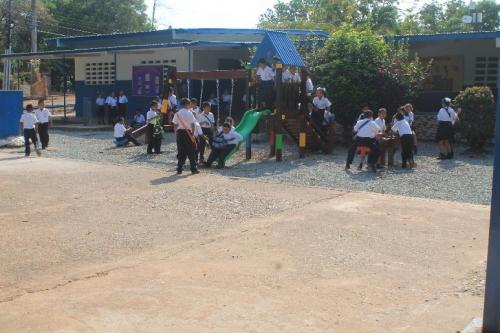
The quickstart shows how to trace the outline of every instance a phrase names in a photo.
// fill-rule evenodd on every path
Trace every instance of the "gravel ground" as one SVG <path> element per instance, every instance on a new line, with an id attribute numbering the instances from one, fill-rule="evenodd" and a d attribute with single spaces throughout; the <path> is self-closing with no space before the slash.
<path id="1" fill-rule="evenodd" d="M 399 167 L 386 169 L 374 174 L 367 171 L 359 171 L 355 168 L 348 172 L 344 171 L 346 152 L 345 147 L 338 147 L 333 155 L 313 154 L 309 153 L 305 159 L 299 159 L 297 148 L 291 145 L 285 147 L 284 159 L 283 163 L 277 163 L 272 159 L 267 158 L 267 146 L 263 144 L 254 145 L 252 161 L 244 161 L 244 149 L 240 150 L 225 170 L 212 170 L 206 171 L 234 177 L 250 178 L 268 182 L 279 182 L 300 185 L 322 187 L 354 191 L 367 191 L 481 204 L 490 204 L 493 166 L 492 154 L 480 159 L 458 153 L 456 160 L 440 161 L 436 160 L 436 145 L 431 143 L 419 143 L 419 153 L 416 157 L 417 168 L 413 170 L 403 170 Z M 162 147 L 162 155 L 145 155 L 145 147 L 114 148 L 111 142 L 112 134 L 108 132 L 64 132 L 54 131 L 51 135 L 51 148 L 45 152 L 44 156 L 85 160 L 106 163 L 147 166 L 162 168 L 175 169 L 176 161 L 176 149 L 173 134 L 167 134 Z M 456 147 L 457 152 L 463 151 L 466 147 Z M 395 159 L 399 159 L 398 152 Z"/>

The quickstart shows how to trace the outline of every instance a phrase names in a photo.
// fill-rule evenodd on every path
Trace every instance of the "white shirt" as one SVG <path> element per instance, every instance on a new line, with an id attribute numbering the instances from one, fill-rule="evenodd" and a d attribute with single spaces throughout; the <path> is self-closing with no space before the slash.
<path id="1" fill-rule="evenodd" d="M 118 102 L 118 103 L 123 104 L 128 103 L 128 100 L 126 96 L 125 95 L 121 95 L 120 97 L 119 95 Z"/>
<path id="2" fill-rule="evenodd" d="M 170 109 L 174 109 L 173 108 L 177 107 L 177 100 L 176 95 L 172 95 L 168 97 L 168 105 Z"/>
<path id="3" fill-rule="evenodd" d="M 203 133 L 202 129 L 200 125 L 196 120 L 194 124 L 195 125 L 195 129 L 194 136 L 197 137 L 202 136 L 203 134 Z"/>
<path id="4" fill-rule="evenodd" d="M 328 98 L 324 97 L 320 98 L 318 97 L 314 97 L 313 102 L 313 104 L 317 109 L 322 110 L 329 108 L 332 105 Z"/>
<path id="5" fill-rule="evenodd" d="M 409 134 L 411 135 L 412 133 L 411 127 L 406 119 L 402 119 L 404 120 L 396 121 L 392 127 L 392 131 L 395 132 L 399 133 L 400 137 L 401 136 Z"/>
<path id="6" fill-rule="evenodd" d="M 108 96 L 106 99 L 105 103 L 112 107 L 116 107 L 117 105 L 117 98 L 115 97 Z"/>
<path id="7" fill-rule="evenodd" d="M 228 94 L 226 94 L 222 96 L 222 101 L 225 103 L 230 103 L 232 99 L 232 96 Z"/>
<path id="8" fill-rule="evenodd" d="M 438 113 L 437 117 L 438 121 L 451 122 L 453 125 L 457 119 L 458 121 L 458 116 L 454 110 L 453 108 L 449 107 L 447 108 L 441 108 Z"/>
<path id="9" fill-rule="evenodd" d="M 375 138 L 380 131 L 380 127 L 372 120 L 362 119 L 364 120 L 359 120 L 354 127 L 354 131 L 356 131 L 358 137 L 364 138 L 368 137 L 369 138 Z M 369 122 L 366 125 L 365 122 Z"/>
<path id="10" fill-rule="evenodd" d="M 102 97 L 98 97 L 96 100 L 96 105 L 100 106 L 104 106 L 105 104 L 105 99 Z"/>
<path id="11" fill-rule="evenodd" d="M 380 133 L 385 133 L 386 127 L 386 123 L 385 121 L 386 120 L 379 117 L 374 120 L 374 121 L 380 128 Z"/>
<path id="12" fill-rule="evenodd" d="M 407 113 L 409 114 L 404 114 L 404 118 L 411 126 L 414 120 L 414 113 L 412 112 Z"/>
<path id="13" fill-rule="evenodd" d="M 311 96 L 314 88 L 313 85 L 311 78 L 308 77 L 306 81 L 306 92 L 308 96 Z"/>
<path id="14" fill-rule="evenodd" d="M 197 118 L 201 111 L 199 107 L 197 106 L 191 109 L 191 110 L 193 113 L 195 117 L 196 118 Z"/>
<path id="15" fill-rule="evenodd" d="M 134 116 L 134 121 L 138 123 L 145 123 L 145 119 L 143 114 L 139 114 L 139 115 Z"/>
<path id="16" fill-rule="evenodd" d="M 36 108 L 35 115 L 39 123 L 47 123 L 49 122 L 49 118 L 53 116 L 52 115 L 50 111 L 46 108 L 45 108 L 41 110 Z"/>
<path id="17" fill-rule="evenodd" d="M 151 109 L 147 112 L 146 117 L 147 121 L 152 124 L 156 123 L 154 122 L 156 121 L 151 120 L 158 115 L 157 112 L 152 109 Z"/>
<path id="18" fill-rule="evenodd" d="M 176 113 L 175 114 L 172 121 L 173 124 L 176 124 L 178 129 L 191 130 L 193 125 L 196 121 L 195 117 L 193 116 L 192 112 L 185 108 L 182 108 Z"/>
<path id="19" fill-rule="evenodd" d="M 227 134 L 222 131 L 224 130 L 221 129 L 218 134 L 219 135 L 221 134 L 221 130 L 224 138 L 224 139 L 227 143 L 228 144 L 233 144 L 237 145 L 242 139 L 242 137 L 238 132 L 233 129 L 230 130 Z"/>
<path id="20" fill-rule="evenodd" d="M 282 77 L 282 81 L 285 82 L 292 81 L 292 77 L 293 77 L 292 73 L 288 70 L 287 70 L 283 72 Z"/>
<path id="21" fill-rule="evenodd" d="M 24 124 L 23 125 L 23 129 L 33 129 L 35 128 L 35 124 L 39 122 L 38 121 L 34 113 L 33 112 L 29 113 L 24 111 L 20 119 L 20 123 Z"/>
<path id="22" fill-rule="evenodd" d="M 275 74 L 273 70 L 269 66 L 265 66 L 264 68 L 259 67 L 257 70 L 256 75 L 259 76 L 261 81 L 272 81 L 274 78 Z"/>
<path id="23" fill-rule="evenodd" d="M 203 112 L 198 115 L 197 120 L 202 128 L 210 128 L 214 125 L 215 121 L 215 120 L 214 116 L 212 112 L 210 112 L 207 114 L 206 114 Z"/>
<path id="24" fill-rule="evenodd" d="M 296 73 L 292 74 L 292 81 L 296 83 L 300 83 L 301 81 L 301 77 L 299 73 Z M 311 83 L 312 85 L 312 82 Z"/>
<path id="25" fill-rule="evenodd" d="M 126 129 L 124 125 L 120 123 L 116 123 L 114 127 L 114 137 L 116 138 L 120 138 L 124 137 L 127 130 Z"/>
<path id="26" fill-rule="evenodd" d="M 325 110 L 324 113 L 324 120 L 323 124 L 326 125 L 332 124 L 334 119 L 334 114 L 331 112 L 327 110 Z"/>

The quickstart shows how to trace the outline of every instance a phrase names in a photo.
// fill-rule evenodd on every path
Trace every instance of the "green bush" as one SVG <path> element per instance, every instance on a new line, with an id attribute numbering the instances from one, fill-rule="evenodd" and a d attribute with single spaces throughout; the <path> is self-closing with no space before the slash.
<path id="1" fill-rule="evenodd" d="M 493 138 L 494 134 L 495 115 L 496 107 L 493 94 L 490 88 L 485 86 L 477 86 L 468 88 L 460 92 L 458 96 L 454 99 L 453 103 L 457 109 L 461 109 L 459 116 L 460 119 L 458 128 L 462 136 L 466 139 L 467 143 L 473 150 L 482 151 L 485 145 Z"/>

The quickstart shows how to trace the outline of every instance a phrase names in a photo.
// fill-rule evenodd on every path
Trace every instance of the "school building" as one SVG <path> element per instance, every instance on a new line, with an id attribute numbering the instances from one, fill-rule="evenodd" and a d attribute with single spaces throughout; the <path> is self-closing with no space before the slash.
<path id="1" fill-rule="evenodd" d="M 421 138 L 430 140 L 434 139 L 436 127 L 436 115 L 443 97 L 453 98 L 463 89 L 470 86 L 478 85 L 491 87 L 494 94 L 497 95 L 497 84 L 500 54 L 500 30 L 491 32 L 475 32 L 431 34 L 400 36 L 394 38 L 398 41 L 403 40 L 407 41 L 411 52 L 418 55 L 423 62 L 433 59 L 430 78 L 426 81 L 423 92 L 415 102 L 416 114 L 416 125 Z"/>
<path id="2" fill-rule="evenodd" d="M 178 72 L 208 71 L 241 69 L 243 64 L 251 60 L 251 50 L 262 42 L 268 30 L 258 29 L 212 29 L 169 29 L 156 31 L 54 38 L 46 40 L 47 44 L 54 47 L 53 51 L 33 53 L 20 53 L 9 55 L 13 59 L 63 59 L 74 60 L 75 72 L 75 107 L 77 117 L 92 117 L 95 113 L 95 100 L 98 93 L 106 95 L 113 91 L 123 90 L 129 101 L 127 114 L 129 118 L 137 108 L 145 113 L 153 96 L 160 95 L 169 71 L 174 68 Z M 299 30 L 279 30 L 282 34 L 294 41 L 324 40 L 330 37 L 324 31 Z M 228 79 L 221 83 L 220 92 L 231 89 Z M 205 90 L 215 89 L 215 82 L 205 82 Z M 199 97 L 192 93 L 191 97 Z"/>

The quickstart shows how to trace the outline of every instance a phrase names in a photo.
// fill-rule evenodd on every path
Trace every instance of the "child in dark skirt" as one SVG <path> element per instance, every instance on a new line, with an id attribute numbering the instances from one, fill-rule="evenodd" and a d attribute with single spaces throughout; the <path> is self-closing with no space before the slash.
<path id="1" fill-rule="evenodd" d="M 443 160 L 448 159 L 452 159 L 454 156 L 452 145 L 454 142 L 454 131 L 453 127 L 454 123 L 458 120 L 458 116 L 454 109 L 451 106 L 451 99 L 447 97 L 442 100 L 442 107 L 439 111 L 437 117 L 438 123 L 438 127 L 436 136 L 436 140 L 438 143 L 440 153 L 437 159 Z"/>

